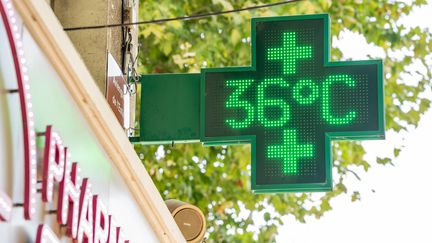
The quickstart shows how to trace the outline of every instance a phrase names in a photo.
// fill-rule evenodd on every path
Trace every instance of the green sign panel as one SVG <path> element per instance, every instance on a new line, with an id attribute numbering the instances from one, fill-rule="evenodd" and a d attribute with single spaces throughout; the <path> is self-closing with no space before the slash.
<path id="1" fill-rule="evenodd" d="M 329 21 L 328 15 L 307 15 L 303 16 L 263 18 L 252 19 L 252 67 L 205 69 L 200 74 L 200 84 L 196 81 L 199 74 L 191 74 L 188 84 L 195 90 L 187 93 L 200 94 L 200 109 L 192 107 L 181 109 L 189 120 L 200 119 L 199 138 L 190 133 L 186 135 L 180 131 L 193 131 L 193 127 L 170 127 L 170 139 L 175 140 L 198 140 L 208 145 L 217 145 L 247 143 L 252 144 L 252 190 L 259 193 L 294 191 L 327 191 L 332 189 L 332 181 L 331 140 L 378 139 L 384 138 L 383 88 L 382 61 L 370 61 L 330 62 Z M 181 79 L 175 79 L 175 75 L 167 79 L 167 75 L 142 76 L 143 88 L 156 84 L 161 80 L 170 80 L 174 83 Z M 150 137 L 144 132 L 139 140 L 150 142 L 169 140 L 168 136 Z M 159 107 L 158 101 L 148 99 L 143 96 L 142 103 L 143 110 L 149 103 L 153 107 Z M 161 113 L 153 117 L 149 114 L 141 118 L 141 124 L 148 119 L 158 120 Z M 153 128 L 145 125 L 143 130 L 150 130 Z M 145 91 L 154 94 L 153 89 Z M 164 127 L 156 126 L 165 132 Z M 173 94 L 178 98 L 182 94 Z"/>

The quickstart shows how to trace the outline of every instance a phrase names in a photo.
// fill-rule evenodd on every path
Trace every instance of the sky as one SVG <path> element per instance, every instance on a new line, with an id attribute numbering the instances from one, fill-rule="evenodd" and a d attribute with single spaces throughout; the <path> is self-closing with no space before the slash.
<path id="1" fill-rule="evenodd" d="M 389 242 L 396 243 L 403 242 L 428 243 L 432 242 L 432 151 L 430 139 L 432 136 L 432 110 L 429 110 L 421 119 L 419 126 L 408 133 L 401 135 L 388 132 L 386 141 L 368 141 L 362 142 L 367 152 L 366 156 L 372 167 L 368 172 L 360 173 L 361 181 L 351 179 L 346 182 L 347 187 L 360 191 L 361 195 L 361 201 L 352 202 L 349 195 L 340 196 L 332 201 L 332 210 L 324 215 L 321 219 L 307 218 L 307 224 L 298 223 L 292 216 L 285 216 L 284 225 L 280 227 L 277 242 L 284 243 L 301 243 L 324 242 L 340 243 Z M 378 49 L 368 46 L 364 39 L 358 35 L 346 32 L 340 40 L 335 40 L 335 44 L 341 49 L 345 57 L 357 59 L 365 59 L 368 53 L 377 56 L 383 55 Z M 402 21 L 406 26 L 414 26 L 429 27 L 432 31 L 432 0 L 430 0 L 428 6 L 419 9 Z M 403 142 L 405 146 L 399 157 L 394 162 L 395 167 L 390 165 L 384 166 L 374 163 L 374 158 L 378 155 L 390 154 L 393 145 Z M 351 48 L 355 46 L 360 48 Z"/>

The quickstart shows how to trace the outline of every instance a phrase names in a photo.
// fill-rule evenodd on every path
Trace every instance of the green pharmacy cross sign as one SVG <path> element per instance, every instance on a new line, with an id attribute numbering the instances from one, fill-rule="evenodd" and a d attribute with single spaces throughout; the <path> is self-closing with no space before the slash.
<path id="1" fill-rule="evenodd" d="M 141 76 L 142 90 L 141 120 L 140 137 L 134 140 L 146 143 L 201 142 L 207 145 L 226 145 L 244 143 L 250 143 L 252 148 L 252 190 L 258 193 L 311 191 L 329 191 L 332 187 L 331 140 L 344 140 L 384 139 L 383 80 L 382 62 L 378 60 L 363 61 L 329 62 L 330 46 L 329 19 L 328 15 L 311 15 L 252 19 L 252 67 L 206 68 L 199 74 L 162 74 Z"/>

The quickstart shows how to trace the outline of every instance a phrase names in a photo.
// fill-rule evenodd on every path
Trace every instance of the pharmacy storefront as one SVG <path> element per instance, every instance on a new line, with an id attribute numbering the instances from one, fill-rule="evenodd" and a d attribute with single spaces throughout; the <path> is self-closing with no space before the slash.
<path id="1" fill-rule="evenodd" d="M 117 242 L 184 242 L 183 237 L 159 194 L 109 107 L 58 21 L 44 1 L 20 0 L 0 0 L 0 161 L 0 242 Z"/>

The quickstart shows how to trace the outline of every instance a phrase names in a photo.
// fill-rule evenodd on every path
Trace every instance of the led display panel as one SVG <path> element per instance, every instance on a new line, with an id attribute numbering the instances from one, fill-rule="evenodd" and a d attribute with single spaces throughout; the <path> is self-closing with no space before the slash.
<path id="1" fill-rule="evenodd" d="M 331 140 L 344 140 L 379 139 L 384 138 L 383 86 L 382 62 L 378 60 L 335 62 L 330 62 L 329 19 L 328 14 L 265 18 L 252 19 L 252 65 L 248 67 L 219 68 L 202 70 L 201 79 L 201 140 L 208 145 L 246 143 L 250 143 L 252 148 L 251 158 L 252 162 L 252 190 L 258 193 L 274 192 L 327 191 L 332 189 L 331 163 Z"/>

